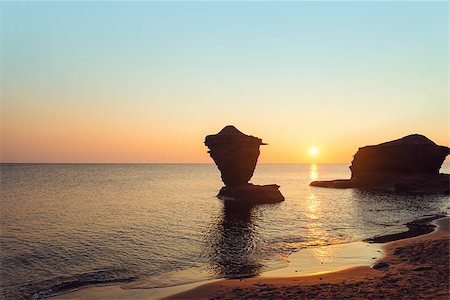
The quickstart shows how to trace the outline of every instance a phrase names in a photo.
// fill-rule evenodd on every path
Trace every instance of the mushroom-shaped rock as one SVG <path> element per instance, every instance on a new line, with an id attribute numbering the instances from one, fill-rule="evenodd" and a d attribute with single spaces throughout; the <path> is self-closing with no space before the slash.
<path id="1" fill-rule="evenodd" d="M 361 188 L 400 192 L 431 193 L 449 193 L 449 174 L 438 174 L 444 160 L 449 153 L 449 148 L 445 146 L 439 146 L 429 139 L 422 135 L 417 134 L 413 134 L 400 139 L 376 145 L 359 148 L 358 152 L 355 155 L 350 168 L 352 172 L 351 180 L 314 181 L 310 184 L 313 186 L 337 188 Z"/>
<path id="2" fill-rule="evenodd" d="M 212 135 L 208 135 L 205 140 L 205 145 L 209 147 L 210 151 L 209 152 L 221 173 L 222 180 L 228 187 L 244 185 L 248 183 L 252 176 L 260 153 L 259 149 L 260 145 L 264 145 L 261 139 L 244 134 L 233 126 L 225 126 L 218 134 Z"/>
<path id="3" fill-rule="evenodd" d="M 254 185 L 248 183 L 252 176 L 260 153 L 259 147 L 266 144 L 262 142 L 262 139 L 252 136 L 243 133 L 233 126 L 230 125 L 225 127 L 218 133 L 214 135 L 208 135 L 205 139 L 205 145 L 210 149 L 208 152 L 214 161 L 221 173 L 221 178 L 225 185 L 220 191 L 218 197 L 224 199 L 229 200 L 233 199 L 258 203 L 279 202 L 285 200 L 278 189 L 279 185 Z"/>

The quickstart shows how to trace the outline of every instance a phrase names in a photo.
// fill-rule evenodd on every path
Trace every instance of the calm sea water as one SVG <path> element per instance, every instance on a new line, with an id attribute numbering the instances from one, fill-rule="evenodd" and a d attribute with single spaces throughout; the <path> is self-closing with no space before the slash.
<path id="1" fill-rule="evenodd" d="M 279 204 L 243 208 L 219 200 L 215 196 L 222 185 L 219 172 L 214 165 L 181 165 L 159 164 L 125 165 L 2 164 L 1 169 L 0 239 L 1 253 L 0 269 L 1 297 L 7 299 L 38 298 L 88 285 L 132 281 L 136 287 L 160 287 L 211 278 L 249 275 L 280 266 L 285 255 L 306 247 L 355 241 L 381 234 L 405 231 L 404 223 L 424 215 L 449 211 L 450 201 L 448 196 L 419 196 L 372 193 L 350 189 L 339 190 L 310 187 L 309 182 L 316 179 L 350 178 L 348 165 L 259 165 L 252 180 L 256 184 L 278 183 L 287 201 Z M 450 166 L 446 163 L 440 172 L 449 173 Z"/>

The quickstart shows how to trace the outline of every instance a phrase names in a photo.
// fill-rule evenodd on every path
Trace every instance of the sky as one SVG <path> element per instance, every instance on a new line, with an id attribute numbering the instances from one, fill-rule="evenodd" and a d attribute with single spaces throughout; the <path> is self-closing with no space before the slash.
<path id="1" fill-rule="evenodd" d="M 359 147 L 381 143 L 415 133 L 424 134 L 439 145 L 449 145 L 448 58 L 448 2 L 342 2 L 338 1 L 298 2 L 189 2 L 56 2 L 2 1 L 0 5 L 1 15 L 0 41 L 1 45 L 1 162 L 212 163 L 203 142 L 206 135 L 218 133 L 225 125 L 233 125 L 245 133 L 259 137 L 270 145 L 262 147 L 259 161 L 263 163 L 349 163 Z M 316 157 L 309 155 L 311 146 L 320 149 Z"/>

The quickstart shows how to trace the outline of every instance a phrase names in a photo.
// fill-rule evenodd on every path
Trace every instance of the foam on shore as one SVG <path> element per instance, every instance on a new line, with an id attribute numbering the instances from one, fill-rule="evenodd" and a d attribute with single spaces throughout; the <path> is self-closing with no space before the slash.
<path id="1" fill-rule="evenodd" d="M 385 255 L 373 268 L 366 266 L 353 267 L 343 270 L 326 272 L 318 274 L 294 277 L 252 278 L 240 281 L 234 280 L 225 280 L 206 285 L 168 298 L 169 299 L 265 299 L 269 298 L 284 299 L 306 299 L 377 298 L 406 299 L 414 298 L 421 299 L 448 299 L 450 295 L 449 284 L 449 236 L 450 219 L 446 217 L 432 222 L 438 227 L 436 231 L 424 235 L 395 241 L 384 245 Z"/>
<path id="2" fill-rule="evenodd" d="M 445 217 L 431 222 L 439 228 L 434 232 L 381 245 L 362 242 L 317 247 L 305 249 L 289 256 L 289 265 L 284 268 L 266 272 L 259 276 L 246 279 L 222 280 L 224 279 L 205 281 L 165 288 L 143 289 L 128 289 L 118 285 L 110 286 L 84 288 L 72 293 L 56 296 L 55 299 L 141 299 L 158 299 L 166 297 L 170 299 L 196 299 L 207 298 L 219 289 L 251 289 L 264 287 L 274 289 L 277 284 L 291 285 L 305 284 L 309 285 L 320 284 L 336 284 L 348 280 L 357 280 L 369 276 L 377 276 L 380 270 L 374 270 L 370 266 L 377 262 L 389 260 L 394 250 L 402 245 L 407 245 L 413 242 L 421 242 L 435 239 L 437 237 L 448 236 L 449 218 Z M 383 248 L 386 255 L 383 259 Z M 243 297 L 242 293 L 239 297 Z"/>

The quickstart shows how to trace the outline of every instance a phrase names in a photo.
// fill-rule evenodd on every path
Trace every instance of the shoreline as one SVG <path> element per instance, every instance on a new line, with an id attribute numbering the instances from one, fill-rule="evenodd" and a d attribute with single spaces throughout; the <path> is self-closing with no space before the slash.
<path id="1" fill-rule="evenodd" d="M 245 277 L 233 279 L 221 278 L 197 281 L 190 283 L 158 288 L 132 287 L 136 286 L 136 282 L 125 283 L 121 284 L 111 284 L 81 287 L 75 290 L 63 292 L 49 298 L 53 299 L 94 299 L 98 300 L 117 299 L 169 299 L 177 295 L 206 285 L 224 281 L 233 280 L 241 281 L 256 278 L 262 278 L 303 276 L 313 274 L 345 269 L 351 267 L 363 265 L 368 266 L 372 264 L 384 255 L 379 244 L 360 241 L 346 243 L 312 247 L 303 249 L 297 252 L 294 252 L 289 255 L 285 266 L 266 271 L 254 277 Z M 351 257 L 348 253 L 352 253 Z"/>
<path id="2" fill-rule="evenodd" d="M 304 299 L 319 298 L 323 299 L 350 298 L 384 298 L 407 299 L 416 298 L 439 299 L 448 299 L 450 295 L 449 284 L 449 239 L 450 217 L 444 217 L 431 222 L 437 226 L 433 232 L 418 236 L 403 239 L 387 243 L 382 246 L 386 254 L 373 267 L 365 266 L 358 266 L 340 270 L 336 270 L 301 276 L 263 278 L 257 277 L 241 280 L 225 280 L 204 285 L 199 287 L 164 299 L 262 299 L 270 298 L 283 299 Z"/>
<path id="3" fill-rule="evenodd" d="M 391 242 L 380 244 L 380 241 L 366 241 L 324 246 L 307 249 L 289 255 L 289 264 L 285 267 L 265 272 L 258 276 L 242 279 L 215 279 L 163 288 L 141 289 L 137 288 L 133 289 L 120 284 L 87 287 L 53 296 L 52 299 L 152 299 L 206 299 L 221 290 L 250 289 L 249 293 L 254 296 L 254 287 L 267 290 L 276 290 L 278 285 L 294 285 L 335 284 L 343 280 L 353 280 L 367 276 L 374 276 L 376 272 L 381 272 L 370 267 L 375 262 L 384 261 L 389 255 L 391 245 L 416 240 L 420 241 L 440 232 L 446 232 L 448 238 L 448 223 L 447 230 L 443 230 L 438 223 L 445 219 L 449 223 L 449 217 L 445 216 L 434 216 L 436 217 L 418 219 L 410 223 L 424 225 L 429 232 L 431 225 L 433 229 L 432 233 L 424 233 L 420 228 L 413 237 L 409 237 L 411 230 L 409 226 L 408 234 L 402 233 L 398 234 L 394 237 L 402 238 Z M 320 262 L 320 257 L 307 252 L 316 251 L 331 251 L 334 262 Z M 313 265 L 310 261 L 314 257 L 318 258 Z M 243 298 L 243 295 L 234 295 L 233 297 Z M 221 299 L 227 299 L 227 295 L 222 295 Z M 435 223 L 436 227 L 430 224 L 430 220 Z M 316 267 L 311 268 L 305 267 L 314 265 Z M 341 255 L 343 259 L 336 259 Z M 379 249 L 384 249 L 385 254 Z"/>

